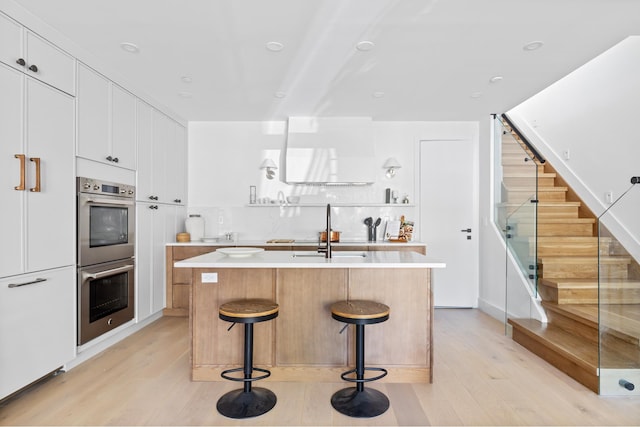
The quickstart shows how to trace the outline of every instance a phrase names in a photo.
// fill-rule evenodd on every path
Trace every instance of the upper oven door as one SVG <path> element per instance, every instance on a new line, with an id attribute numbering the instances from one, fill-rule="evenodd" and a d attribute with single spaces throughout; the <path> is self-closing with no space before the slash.
<path id="1" fill-rule="evenodd" d="M 133 257 L 134 253 L 135 231 L 135 200 L 116 197 L 79 193 L 78 198 L 78 265 L 83 266 Z"/>

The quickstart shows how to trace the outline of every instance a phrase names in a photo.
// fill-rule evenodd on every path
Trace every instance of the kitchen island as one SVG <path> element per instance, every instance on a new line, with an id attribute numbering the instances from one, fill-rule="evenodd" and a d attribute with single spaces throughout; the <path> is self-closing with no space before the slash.
<path id="1" fill-rule="evenodd" d="M 189 269 L 192 277 L 190 316 L 192 355 L 192 379 L 198 381 L 218 381 L 222 370 L 243 364 L 243 328 L 236 327 L 227 332 L 228 323 L 218 319 L 218 306 L 230 300 L 246 298 L 262 298 L 274 300 L 280 305 L 280 314 L 275 320 L 255 325 L 254 365 L 268 367 L 272 372 L 270 379 L 282 381 L 340 381 L 340 373 L 355 364 L 353 346 L 354 335 L 350 328 L 340 335 L 343 325 L 332 318 L 329 307 L 336 301 L 350 299 L 370 299 L 390 306 L 390 317 L 388 321 L 367 329 L 366 344 L 366 365 L 386 367 L 390 373 L 384 380 L 391 382 L 430 382 L 432 378 L 432 323 L 433 305 L 431 285 L 431 268 L 445 268 L 444 263 L 410 251 L 359 252 L 335 251 L 333 258 L 327 259 L 312 251 L 266 251 L 244 257 L 229 256 L 217 251 L 176 262 L 174 268 Z"/>

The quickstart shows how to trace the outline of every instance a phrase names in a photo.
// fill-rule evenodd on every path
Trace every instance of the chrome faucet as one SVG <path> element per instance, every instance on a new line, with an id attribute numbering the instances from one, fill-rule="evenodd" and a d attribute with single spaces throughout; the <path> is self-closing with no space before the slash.
<path id="1" fill-rule="evenodd" d="M 324 253 L 326 258 L 332 258 L 331 237 L 331 209 L 330 204 L 327 204 L 326 219 L 326 246 L 321 248 L 321 241 L 319 244 L 318 253 Z"/>

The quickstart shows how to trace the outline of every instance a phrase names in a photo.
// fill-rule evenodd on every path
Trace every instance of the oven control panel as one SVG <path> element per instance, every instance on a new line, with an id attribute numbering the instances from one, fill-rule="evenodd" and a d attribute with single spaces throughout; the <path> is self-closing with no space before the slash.
<path id="1" fill-rule="evenodd" d="M 83 177 L 77 177 L 77 193 L 85 193 L 101 195 L 107 195 L 128 198 L 134 198 L 135 192 L 135 186 L 110 182 Z"/>

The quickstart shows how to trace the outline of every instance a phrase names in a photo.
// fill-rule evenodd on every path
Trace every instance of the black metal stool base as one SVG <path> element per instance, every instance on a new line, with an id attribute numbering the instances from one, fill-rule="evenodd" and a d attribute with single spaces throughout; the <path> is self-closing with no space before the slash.
<path id="1" fill-rule="evenodd" d="M 227 393 L 220 398 L 217 403 L 217 409 L 219 413 L 227 417 L 232 418 L 239 419 L 255 417 L 263 414 L 269 411 L 275 406 L 277 399 L 275 394 L 271 391 L 267 389 L 253 386 L 252 390 L 247 392 L 242 389 L 233 390 Z"/>
<path id="2" fill-rule="evenodd" d="M 332 395 L 331 402 L 334 409 L 343 414 L 351 417 L 364 418 L 368 418 L 378 416 L 386 412 L 389 407 L 389 401 L 385 394 L 377 390 L 369 388 L 359 391 L 354 387 L 341 389 Z"/>

